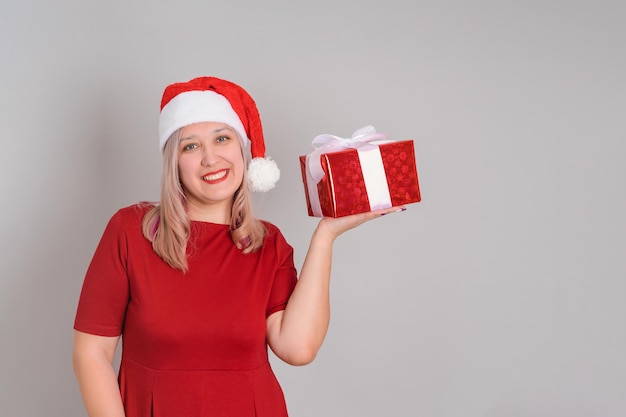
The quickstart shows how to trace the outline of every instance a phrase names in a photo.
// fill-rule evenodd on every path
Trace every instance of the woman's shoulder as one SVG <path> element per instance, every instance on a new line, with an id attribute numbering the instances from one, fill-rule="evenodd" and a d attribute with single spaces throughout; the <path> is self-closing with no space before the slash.
<path id="1" fill-rule="evenodd" d="M 274 224 L 266 220 L 260 219 L 258 220 L 262 223 L 266 230 L 266 234 L 269 236 L 276 234 L 276 233 L 281 234 L 281 232 L 279 228 Z"/>
<path id="2" fill-rule="evenodd" d="M 266 242 L 272 241 L 280 245 L 289 245 L 285 237 L 278 226 L 268 221 L 264 220 L 260 220 L 264 226 L 266 230 L 265 238 Z"/>

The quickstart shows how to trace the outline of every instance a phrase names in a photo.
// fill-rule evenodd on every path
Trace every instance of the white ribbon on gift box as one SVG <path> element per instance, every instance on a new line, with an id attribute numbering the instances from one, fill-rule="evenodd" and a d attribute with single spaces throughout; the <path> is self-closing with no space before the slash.
<path id="1" fill-rule="evenodd" d="M 336 152 L 347 149 L 356 149 L 358 154 L 371 211 L 374 210 L 391 207 L 391 199 L 387 182 L 379 144 L 388 142 L 384 133 L 377 133 L 373 126 L 369 125 L 354 132 L 350 138 L 343 138 L 328 134 L 317 135 L 312 142 L 313 151 L 306 156 L 306 167 L 307 188 L 312 211 L 315 217 L 323 217 L 317 185 L 325 175 L 321 162 L 321 154 Z"/>

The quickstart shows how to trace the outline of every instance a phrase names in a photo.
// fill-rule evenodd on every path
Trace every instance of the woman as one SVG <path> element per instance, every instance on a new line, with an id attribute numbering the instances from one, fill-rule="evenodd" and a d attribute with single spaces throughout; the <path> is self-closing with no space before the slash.
<path id="1" fill-rule="evenodd" d="M 322 218 L 314 233 L 298 279 L 293 263 L 293 251 L 275 225 L 255 219 L 251 214 L 249 190 L 265 191 L 273 187 L 279 175 L 275 163 L 266 158 L 260 119 L 253 100 L 240 86 L 211 76 L 169 85 L 164 92 L 159 123 L 160 145 L 163 152 L 162 197 L 158 204 L 139 204 L 119 210 L 110 220 L 87 271 L 76 315 L 73 363 L 88 416 L 165 417 L 278 417 L 287 415 L 283 394 L 268 363 L 267 346 L 283 361 L 297 366 L 312 362 L 325 337 L 329 322 L 329 287 L 332 244 L 340 234 L 368 220 L 402 208 L 393 208 L 336 219 Z M 123 335 L 122 359 L 118 377 L 111 364 L 120 336 Z M 250 145 L 253 159 L 248 163 L 245 150 Z"/>

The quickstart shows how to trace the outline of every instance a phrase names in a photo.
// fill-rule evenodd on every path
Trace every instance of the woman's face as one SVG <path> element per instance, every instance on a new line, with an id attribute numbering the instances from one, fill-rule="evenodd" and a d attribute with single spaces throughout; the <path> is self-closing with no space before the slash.
<path id="1" fill-rule="evenodd" d="M 181 129 L 178 150 L 179 175 L 187 201 L 189 214 L 192 219 L 196 213 L 219 210 L 225 210 L 220 212 L 229 217 L 234 194 L 242 183 L 245 166 L 240 141 L 233 128 L 223 123 L 211 122 L 203 122 L 186 126 Z"/>

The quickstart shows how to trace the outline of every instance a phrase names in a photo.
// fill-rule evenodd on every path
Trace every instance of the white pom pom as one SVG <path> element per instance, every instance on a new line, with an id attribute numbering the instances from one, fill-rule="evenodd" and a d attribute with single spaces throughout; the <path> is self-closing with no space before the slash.
<path id="1" fill-rule="evenodd" d="M 252 191 L 257 192 L 265 192 L 275 187 L 276 184 L 280 177 L 280 171 L 275 161 L 268 158 L 253 158 L 250 163 L 248 169 L 248 183 Z"/>

